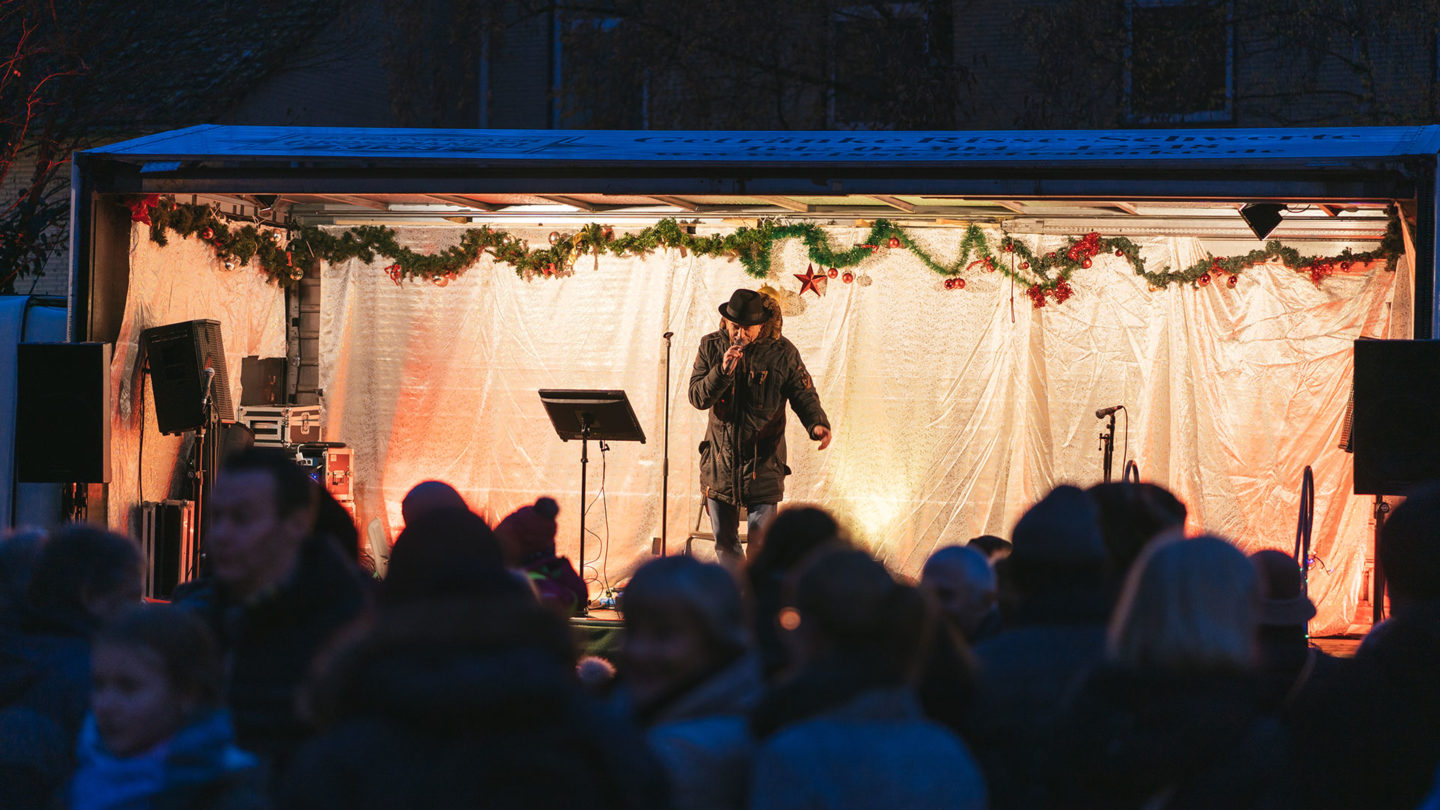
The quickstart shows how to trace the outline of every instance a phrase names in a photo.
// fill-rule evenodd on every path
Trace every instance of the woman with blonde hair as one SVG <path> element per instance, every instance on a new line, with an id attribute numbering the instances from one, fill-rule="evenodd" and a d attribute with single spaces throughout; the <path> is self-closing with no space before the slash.
<path id="1" fill-rule="evenodd" d="M 1184 539 L 1177 533 L 1158 539 L 1144 550 L 1129 574 L 1109 627 L 1107 661 L 1080 684 L 1055 737 L 1055 767 L 1051 792 L 1058 806 L 1121 808 L 1265 808 L 1293 805 L 1290 745 L 1278 723 L 1267 716 L 1258 671 L 1256 638 L 1262 593 L 1256 570 L 1240 550 L 1215 535 Z"/>

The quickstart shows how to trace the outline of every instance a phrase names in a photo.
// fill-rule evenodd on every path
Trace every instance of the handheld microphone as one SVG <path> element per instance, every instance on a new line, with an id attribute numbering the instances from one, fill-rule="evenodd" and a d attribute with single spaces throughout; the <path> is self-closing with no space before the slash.
<path id="1" fill-rule="evenodd" d="M 1095 413 L 1096 418 L 1104 418 L 1119 410 L 1124 409 L 1124 404 L 1098 409 Z"/>

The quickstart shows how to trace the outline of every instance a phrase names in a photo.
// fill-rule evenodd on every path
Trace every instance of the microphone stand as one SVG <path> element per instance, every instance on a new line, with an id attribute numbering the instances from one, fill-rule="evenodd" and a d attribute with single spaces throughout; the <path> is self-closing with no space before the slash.
<path id="1" fill-rule="evenodd" d="M 1115 413 L 1113 410 L 1108 416 L 1108 424 L 1105 431 L 1099 434 L 1100 446 L 1103 456 L 1103 481 L 1109 484 L 1112 480 L 1113 452 L 1115 425 Z"/>
<path id="2" fill-rule="evenodd" d="M 205 513 L 203 508 L 208 500 L 206 491 L 210 484 L 208 475 L 213 471 L 212 449 L 213 439 L 207 445 L 207 435 L 213 419 L 212 395 L 214 372 L 208 369 L 202 400 L 201 422 L 196 429 L 193 450 L 196 460 L 192 466 L 194 506 L 193 535 L 190 548 L 192 557 L 187 566 L 192 577 L 200 575 L 199 564 L 202 557 L 201 546 L 204 536 Z"/>
<path id="3" fill-rule="evenodd" d="M 671 406 L 670 384 L 671 380 L 671 349 L 673 332 L 667 331 L 662 336 L 665 342 L 665 387 L 663 453 L 662 470 L 662 503 L 660 549 L 660 556 L 666 556 L 667 550 L 668 522 L 668 485 Z"/>

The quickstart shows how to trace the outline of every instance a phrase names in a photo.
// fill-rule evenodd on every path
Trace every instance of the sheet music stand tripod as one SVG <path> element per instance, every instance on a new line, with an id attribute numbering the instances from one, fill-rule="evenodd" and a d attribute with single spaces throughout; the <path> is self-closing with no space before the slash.
<path id="1" fill-rule="evenodd" d="M 645 435 L 623 390 L 587 390 L 541 389 L 538 394 L 557 433 L 563 441 L 578 439 L 582 442 L 581 464 L 579 572 L 583 581 L 585 565 L 585 519 L 586 477 L 588 462 L 588 441 L 594 439 L 603 443 L 609 441 L 630 441 L 645 442 Z M 585 603 L 580 606 L 580 615 L 588 614 L 588 593 Z"/>

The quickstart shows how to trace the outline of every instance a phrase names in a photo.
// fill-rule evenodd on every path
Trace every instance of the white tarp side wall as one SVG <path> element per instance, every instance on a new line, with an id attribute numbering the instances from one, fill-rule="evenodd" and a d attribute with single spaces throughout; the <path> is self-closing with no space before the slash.
<path id="1" fill-rule="evenodd" d="M 1277 265 L 1248 270 L 1234 290 L 1223 284 L 1153 290 L 1119 258 L 1103 255 L 1074 277 L 1075 298 L 1040 309 L 999 273 L 969 272 L 965 290 L 949 290 L 912 255 L 883 252 L 864 264 L 857 284 L 830 281 L 823 297 L 794 295 L 807 260 L 798 241 L 777 247 L 771 285 L 783 292 L 785 335 L 800 348 L 836 431 L 833 446 L 820 453 L 791 414 L 788 501 L 823 503 L 896 571 L 913 576 L 931 551 L 985 532 L 1006 536 L 1023 510 L 1057 483 L 1093 484 L 1101 479 L 1097 407 L 1128 405 L 1128 446 L 1145 479 L 1168 486 L 1189 505 L 1189 527 L 1233 537 L 1244 550 L 1292 547 L 1303 467 L 1315 467 L 1317 488 L 1314 548 L 1327 567 L 1313 570 L 1310 589 L 1321 609 L 1314 632 L 1343 631 L 1353 614 L 1369 532 L 1367 499 L 1351 496 L 1351 459 L 1337 447 L 1351 379 L 1351 341 L 1359 335 L 1385 336 L 1401 316 L 1391 304 L 1409 302 L 1406 276 L 1377 266 L 1320 282 Z M 327 437 L 355 447 L 357 507 L 362 523 L 377 518 L 392 536 L 400 530 L 399 501 L 411 486 L 430 477 L 448 481 L 493 521 L 545 493 L 561 502 L 559 549 L 573 558 L 578 549 L 579 445 L 558 440 L 535 394 L 542 387 L 626 389 L 650 442 L 612 445 L 606 457 L 591 447 L 586 546 L 590 577 L 617 581 L 646 559 L 659 528 L 664 390 L 664 331 L 674 330 L 669 540 L 673 554 L 695 522 L 699 501 L 697 450 L 706 419 L 685 397 L 696 346 L 718 323 L 717 307 L 737 287 L 759 287 L 736 262 L 659 252 L 645 258 L 581 257 L 571 278 L 526 280 L 486 257 L 449 286 L 389 280 L 382 260 L 323 266 L 321 370 L 328 411 Z M 1182 268 L 1205 254 L 1193 238 L 1138 239 L 1150 267 Z M 453 245 L 461 229 L 413 227 L 399 229 L 400 243 L 425 252 Z M 943 260 L 958 250 L 959 231 L 928 228 L 914 237 Z M 1120 477 L 1126 442 L 1123 413 L 1117 429 L 1115 476 Z M 858 243 L 863 231 L 833 228 L 832 245 Z M 1055 237 L 1023 237 L 1038 252 L 1061 245 Z M 1343 245 L 1311 245 L 1305 252 L 1337 253 Z"/>
<path id="2" fill-rule="evenodd" d="M 140 501 L 190 496 L 183 453 L 188 453 L 191 433 L 179 438 L 158 433 L 151 385 L 138 365 L 140 335 L 146 328 L 201 318 L 220 321 L 232 401 L 240 403 L 239 370 L 243 356 L 285 356 L 284 293 L 261 272 L 257 261 L 228 270 L 216 260 L 212 247 L 202 241 L 172 235 L 164 248 L 151 241 L 148 226 L 132 225 L 129 286 L 123 323 L 114 350 L 111 369 L 114 404 L 112 427 L 112 480 L 108 490 L 109 524 L 116 530 L 135 534 L 140 526 L 130 524 Z"/>

